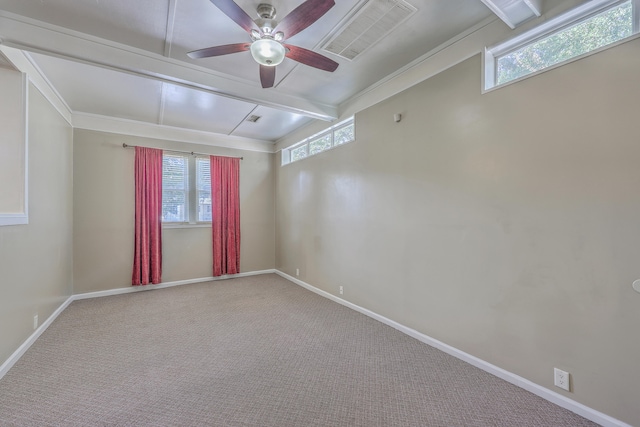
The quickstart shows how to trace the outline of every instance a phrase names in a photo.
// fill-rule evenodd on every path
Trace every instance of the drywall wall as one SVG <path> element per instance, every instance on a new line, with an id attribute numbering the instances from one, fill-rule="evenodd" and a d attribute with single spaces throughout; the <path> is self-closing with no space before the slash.
<path id="1" fill-rule="evenodd" d="M 33 316 L 38 313 L 40 323 L 44 321 L 72 294 L 72 128 L 56 111 L 35 87 L 30 86 L 28 99 L 29 171 L 29 224 L 0 227 L 0 329 L 0 365 L 33 333 Z M 0 139 L 3 132 L 0 126 Z"/>
<path id="2" fill-rule="evenodd" d="M 337 296 L 339 287 L 344 286 L 344 298 L 634 426 L 640 424 L 637 399 L 640 394 L 640 342 L 637 328 L 640 323 L 640 295 L 632 290 L 631 283 L 640 277 L 640 144 L 637 120 L 640 98 L 640 40 L 636 39 L 608 50 L 486 94 L 481 94 L 481 59 L 480 54 L 356 115 L 356 142 L 276 169 L 276 267 L 294 277 L 300 268 L 300 279 Z M 572 392 L 566 392 L 553 386 L 553 366 L 572 374 Z M 394 123 L 393 113 L 402 113 L 402 122 Z"/>
<path id="3" fill-rule="evenodd" d="M 74 129 L 74 294 L 126 287 L 131 285 L 134 230 L 134 149 L 123 149 L 123 144 L 232 156 L 242 156 L 240 181 L 241 205 L 241 272 L 257 271 L 274 268 L 275 261 L 274 248 L 275 230 L 273 154 L 236 150 L 86 130 Z M 194 228 L 163 228 L 163 282 L 212 277 L 211 227 Z"/>

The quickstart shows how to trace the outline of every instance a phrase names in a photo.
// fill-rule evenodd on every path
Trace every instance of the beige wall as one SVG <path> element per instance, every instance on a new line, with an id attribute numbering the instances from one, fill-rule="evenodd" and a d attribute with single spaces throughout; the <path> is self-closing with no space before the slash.
<path id="1" fill-rule="evenodd" d="M 74 133 L 74 293 L 82 293 L 130 286 L 133 254 L 134 220 L 134 150 L 122 148 L 123 143 L 214 154 L 245 157 L 241 164 L 241 273 L 275 268 L 274 248 L 275 230 L 273 154 L 228 149 L 77 129 Z M 212 273 L 211 227 L 198 228 L 163 229 L 163 282 L 209 277 Z"/>
<path id="2" fill-rule="evenodd" d="M 29 89 L 29 198 L 29 225 L 0 226 L 0 365 L 33 333 L 33 317 L 37 313 L 41 322 L 47 319 L 72 293 L 72 129 L 32 85 Z"/>
<path id="3" fill-rule="evenodd" d="M 301 279 L 335 295 L 344 285 L 344 298 L 625 422 L 640 426 L 637 402 L 640 395 L 640 338 L 640 294 L 634 292 L 630 283 L 640 277 L 640 145 L 637 121 L 640 102 L 640 40 L 636 39 L 601 53 L 486 94 L 481 94 L 481 59 L 479 55 L 356 115 L 357 141 L 276 170 L 276 267 L 293 276 L 299 267 Z M 553 386 L 553 366 L 571 372 L 573 392 L 567 393 Z M 393 113 L 402 113 L 402 122 L 394 124 Z"/>

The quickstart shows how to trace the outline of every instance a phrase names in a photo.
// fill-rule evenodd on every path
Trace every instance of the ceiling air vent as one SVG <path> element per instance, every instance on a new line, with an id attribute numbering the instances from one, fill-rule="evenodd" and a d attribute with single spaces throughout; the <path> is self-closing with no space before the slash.
<path id="1" fill-rule="evenodd" d="M 258 121 L 261 117 L 261 116 L 254 115 L 250 115 L 246 120 L 246 121 L 254 123 Z"/>
<path id="2" fill-rule="evenodd" d="M 323 49 L 347 59 L 352 60 L 388 34 L 417 11 L 415 7 L 402 0 L 369 0 Z"/>

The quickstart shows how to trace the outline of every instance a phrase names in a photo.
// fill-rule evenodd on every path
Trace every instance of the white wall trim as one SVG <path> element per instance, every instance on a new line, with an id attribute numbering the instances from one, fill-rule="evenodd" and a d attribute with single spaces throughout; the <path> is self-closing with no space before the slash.
<path id="1" fill-rule="evenodd" d="M 74 296 L 70 296 L 36 329 L 33 333 L 0 367 L 0 380 L 8 372 L 37 339 L 69 305 L 74 300 Z"/>
<path id="2" fill-rule="evenodd" d="M 276 269 L 263 270 L 216 277 L 207 277 L 162 283 L 157 285 L 149 285 L 78 294 L 72 295 L 41 324 L 34 332 L 0 367 L 0 379 L 8 372 L 37 339 L 73 301 L 108 296 L 152 290 L 197 283 L 274 273 L 310 291 L 379 321 L 420 341 L 526 390 L 544 399 L 584 417 L 605 427 L 632 427 L 632 426 L 532 382 L 440 341 L 385 317 L 313 286 Z"/>
<path id="3" fill-rule="evenodd" d="M 29 223 L 28 214 L 0 214 L 0 226 L 21 225 L 25 225 Z"/>
<path id="4" fill-rule="evenodd" d="M 73 296 L 74 300 L 78 300 L 131 293 L 147 291 L 197 283 L 222 280 L 266 274 L 275 273 L 275 269 L 265 270 L 248 272 L 231 275 L 227 275 L 216 277 L 207 277 L 183 280 L 170 282 L 166 282 L 154 285 L 128 286 L 130 287 L 112 289 L 108 290 L 77 294 Z"/>
<path id="5" fill-rule="evenodd" d="M 274 144 L 269 141 L 226 135 L 150 123 L 86 113 L 76 112 L 73 115 L 73 123 L 74 129 L 84 129 L 126 135 L 190 143 L 219 147 L 230 148 L 257 152 L 274 153 Z"/>
<path id="6" fill-rule="evenodd" d="M 440 341 L 390 319 L 338 297 L 291 276 L 279 270 L 275 270 L 275 273 L 288 280 L 317 294 L 381 322 L 422 342 L 472 365 L 536 395 L 559 406 L 606 427 L 631 427 L 630 425 L 548 389 L 533 382 L 460 350 Z"/>
<path id="7" fill-rule="evenodd" d="M 42 94 L 70 126 L 72 123 L 72 112 L 70 108 L 41 70 L 35 63 L 29 54 L 22 51 L 5 46 L 0 45 L 0 50 L 11 62 L 17 69 L 25 73 L 29 76 L 29 80 Z"/>
<path id="8" fill-rule="evenodd" d="M 268 270 L 255 271 L 217 277 L 208 277 L 168 282 L 155 285 L 148 285 L 115 289 L 102 291 L 78 294 L 74 294 L 67 298 L 27 339 L 0 367 L 0 380 L 9 371 L 33 344 L 37 339 L 53 322 L 73 301 L 122 294 L 160 289 L 176 286 L 198 283 L 259 275 L 266 274 L 277 273 L 275 269 L 266 269 Z"/>
<path id="9" fill-rule="evenodd" d="M 17 136 L 18 142 L 18 148 L 21 149 L 23 158 L 22 171 L 22 176 L 18 177 L 6 177 L 9 178 L 14 178 L 22 188 L 20 211 L 16 211 L 5 213 L 0 213 L 0 226 L 24 225 L 29 223 L 29 126 L 29 79 L 28 74 L 22 71 L 17 71 L 21 76 L 21 91 L 19 103 L 20 112 L 19 135 Z M 11 131 L 9 135 L 9 144 L 12 144 Z"/>

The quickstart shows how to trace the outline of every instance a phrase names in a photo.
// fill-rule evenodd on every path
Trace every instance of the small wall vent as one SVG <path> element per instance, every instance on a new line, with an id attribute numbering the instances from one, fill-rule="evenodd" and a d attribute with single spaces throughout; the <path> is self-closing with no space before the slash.
<path id="1" fill-rule="evenodd" d="M 324 50 L 350 60 L 354 59 L 381 39 L 390 33 L 403 22 L 417 12 L 416 8 L 403 0 L 369 0 L 344 26 L 335 37 L 324 46 Z"/>
<path id="2" fill-rule="evenodd" d="M 254 123 L 258 121 L 261 117 L 261 116 L 254 115 L 250 115 L 246 120 L 246 121 Z"/>

